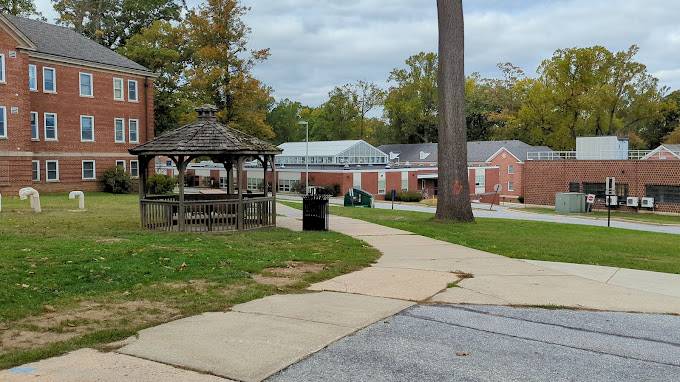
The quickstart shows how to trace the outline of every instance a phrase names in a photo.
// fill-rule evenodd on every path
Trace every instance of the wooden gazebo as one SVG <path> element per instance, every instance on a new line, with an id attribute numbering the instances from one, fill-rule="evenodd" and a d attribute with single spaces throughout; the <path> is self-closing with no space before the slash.
<path id="1" fill-rule="evenodd" d="M 219 123 L 215 115 L 217 109 L 209 104 L 197 108 L 198 121 L 167 132 L 146 143 L 136 146 L 128 151 L 139 158 L 140 209 L 142 226 L 147 229 L 169 231 L 224 231 L 245 230 L 276 226 L 276 168 L 274 164 L 274 156 L 282 152 L 279 148 L 271 144 Z M 185 176 L 188 165 L 195 159 L 209 157 L 213 162 L 223 164 L 228 174 L 228 185 L 226 190 L 219 192 L 197 192 L 185 194 Z M 169 157 L 178 169 L 178 195 L 149 195 L 147 191 L 147 178 L 149 171 L 149 163 L 157 156 Z M 245 192 L 244 163 L 258 161 L 264 170 L 265 185 L 263 194 L 256 194 Z M 237 172 L 237 184 L 233 184 L 233 170 Z M 273 184 L 268 187 L 268 177 Z"/>

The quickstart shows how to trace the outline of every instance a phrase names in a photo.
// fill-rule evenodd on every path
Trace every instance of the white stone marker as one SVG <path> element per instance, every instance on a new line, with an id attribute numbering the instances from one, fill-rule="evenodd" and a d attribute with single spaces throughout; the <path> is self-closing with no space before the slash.
<path id="1" fill-rule="evenodd" d="M 38 191 L 30 187 L 25 187 L 27 188 L 22 188 L 19 192 L 20 199 L 23 200 L 29 199 L 32 210 L 37 213 L 41 212 L 40 196 Z"/>
<path id="2" fill-rule="evenodd" d="M 73 191 L 69 193 L 69 199 L 74 199 L 78 198 L 79 200 L 79 209 L 84 211 L 85 207 L 85 196 L 83 192 L 81 191 Z"/>

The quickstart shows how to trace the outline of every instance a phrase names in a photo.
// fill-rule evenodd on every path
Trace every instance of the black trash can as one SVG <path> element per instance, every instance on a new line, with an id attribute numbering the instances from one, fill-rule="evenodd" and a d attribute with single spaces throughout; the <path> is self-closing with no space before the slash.
<path id="1" fill-rule="evenodd" d="M 303 197 L 303 231 L 329 231 L 329 199 L 327 195 L 307 195 Z"/>

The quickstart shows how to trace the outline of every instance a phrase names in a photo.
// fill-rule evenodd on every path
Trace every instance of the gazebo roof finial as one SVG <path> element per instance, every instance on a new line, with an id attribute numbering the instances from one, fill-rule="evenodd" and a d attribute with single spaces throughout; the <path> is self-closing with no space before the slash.
<path id="1" fill-rule="evenodd" d="M 198 118 L 201 119 L 207 119 L 214 120 L 216 117 L 216 113 L 218 110 L 216 106 L 209 104 L 204 104 L 200 106 L 195 108 L 195 110 L 198 114 Z"/>

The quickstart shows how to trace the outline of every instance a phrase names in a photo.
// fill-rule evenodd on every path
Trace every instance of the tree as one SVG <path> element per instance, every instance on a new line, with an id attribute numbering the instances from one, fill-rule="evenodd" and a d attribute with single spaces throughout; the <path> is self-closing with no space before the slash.
<path id="1" fill-rule="evenodd" d="M 269 112 L 267 116 L 267 122 L 273 129 L 275 136 L 275 143 L 294 142 L 303 140 L 303 133 L 299 125 L 301 112 L 304 106 L 299 102 L 295 102 L 289 99 L 284 99 L 276 104 Z"/>
<path id="2" fill-rule="evenodd" d="M 41 19 L 45 19 L 44 18 L 41 13 L 37 11 L 33 0 L 0 0 L 0 13 L 7 14 L 24 17 L 36 17 Z"/>
<path id="3" fill-rule="evenodd" d="M 269 49 L 249 51 L 247 46 L 250 29 L 241 19 L 249 9 L 243 6 L 236 0 L 211 0 L 191 11 L 187 17 L 186 26 L 188 44 L 186 77 L 188 82 L 188 89 L 191 99 L 214 104 L 219 109 L 218 118 L 223 122 L 263 138 L 273 138 L 273 132 L 270 126 L 266 124 L 266 115 L 272 103 L 271 90 L 252 77 L 251 70 L 256 63 L 266 60 L 269 55 Z"/>
<path id="4" fill-rule="evenodd" d="M 470 222 L 474 221 L 469 194 L 465 113 L 464 37 L 464 24 L 462 0 L 437 0 L 439 28 L 439 60 L 438 83 L 439 105 L 439 187 L 436 217 L 441 220 L 452 220 L 462 222 Z"/>
<path id="5" fill-rule="evenodd" d="M 127 40 L 158 20 L 175 21 L 180 20 L 181 12 L 185 4 L 185 0 L 52 0 L 55 9 L 59 15 L 56 21 L 60 24 L 67 26 L 107 47 L 114 49 L 126 44 Z"/>
<path id="6" fill-rule="evenodd" d="M 365 124 L 367 114 L 384 103 L 385 92 L 375 84 L 359 80 L 358 82 L 345 85 L 338 91 L 344 92 L 344 96 L 351 100 L 359 114 L 360 119 L 359 124 L 359 139 L 365 139 Z"/>

